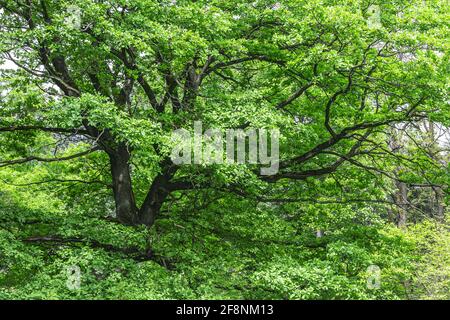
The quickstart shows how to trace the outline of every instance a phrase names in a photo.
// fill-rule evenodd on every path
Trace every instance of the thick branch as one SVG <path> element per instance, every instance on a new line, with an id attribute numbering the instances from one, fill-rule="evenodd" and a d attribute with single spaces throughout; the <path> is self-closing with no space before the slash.
<path id="1" fill-rule="evenodd" d="M 33 131 L 33 130 L 49 132 L 56 133 L 60 133 L 81 134 L 89 134 L 87 130 L 76 128 L 60 128 L 54 127 L 32 126 L 10 126 L 8 127 L 0 127 L 0 132 L 4 132 L 23 131 Z"/>
<path id="2" fill-rule="evenodd" d="M 28 162 L 34 161 L 43 162 L 56 162 L 69 160 L 81 157 L 101 149 L 99 148 L 101 147 L 95 147 L 86 151 L 75 154 L 69 156 L 57 158 L 45 158 L 34 156 L 32 156 L 20 159 L 5 161 L 0 162 L 0 167 L 4 167 L 17 164 L 22 164 Z"/>

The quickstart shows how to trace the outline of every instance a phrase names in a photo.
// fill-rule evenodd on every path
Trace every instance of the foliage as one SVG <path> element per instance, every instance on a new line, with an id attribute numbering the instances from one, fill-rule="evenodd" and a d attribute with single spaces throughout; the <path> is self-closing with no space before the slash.
<path id="1" fill-rule="evenodd" d="M 445 0 L 348 1 L 324 0 L 243 1 L 135 0 L 0 0 L 0 237 L 0 299 L 450 299 L 450 249 L 448 215 L 449 152 L 449 6 Z M 184 128 L 191 132 L 195 121 L 201 121 L 204 129 L 252 128 L 280 130 L 279 171 L 267 177 L 260 172 L 262 164 L 211 164 L 175 165 L 168 157 L 176 144 L 171 137 L 175 130 Z M 372 266 L 380 269 L 379 287 L 369 283 L 374 276 Z"/>

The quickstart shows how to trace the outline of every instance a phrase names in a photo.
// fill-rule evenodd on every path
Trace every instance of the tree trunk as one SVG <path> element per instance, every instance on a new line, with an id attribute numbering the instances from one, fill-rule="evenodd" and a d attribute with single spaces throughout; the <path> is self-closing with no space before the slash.
<path id="1" fill-rule="evenodd" d="M 162 171 L 153 181 L 145 199 L 140 209 L 137 206 L 133 192 L 131 175 L 129 162 L 130 154 L 125 144 L 121 144 L 113 150 L 108 150 L 108 154 L 110 159 L 112 179 L 112 185 L 116 208 L 116 217 L 122 223 L 128 225 L 134 225 L 143 224 L 149 227 L 153 225 L 158 215 L 163 204 L 172 190 L 170 181 L 174 175 L 177 169 L 173 164 L 170 159 L 163 160 L 161 164 Z"/>
<path id="2" fill-rule="evenodd" d="M 395 202 L 397 205 L 397 213 L 396 220 L 397 226 L 401 228 L 406 227 L 407 218 L 408 210 L 408 186 L 403 181 L 396 180 L 395 183 L 396 189 L 393 196 Z M 394 128 L 391 130 L 391 134 L 389 138 L 389 146 L 391 150 L 394 154 L 402 154 L 401 132 Z M 401 171 L 402 167 L 398 167 L 393 170 L 395 175 L 397 178 L 400 171 Z"/>
<path id="3" fill-rule="evenodd" d="M 397 181 L 396 184 L 398 189 L 396 192 L 396 201 L 398 205 L 398 207 L 397 226 L 401 228 L 406 227 L 407 218 L 408 204 L 408 199 L 407 195 L 408 191 L 407 185 L 403 182 Z"/>
<path id="4" fill-rule="evenodd" d="M 169 195 L 171 191 L 171 185 L 170 181 L 174 175 L 177 169 L 172 163 L 170 159 L 163 160 L 163 172 L 157 176 L 154 180 L 146 197 L 139 211 L 139 222 L 143 224 L 148 226 L 152 226 L 160 212 L 162 206 L 166 199 Z"/>
<path id="5" fill-rule="evenodd" d="M 430 200 L 430 211 L 431 215 L 435 217 L 440 221 L 444 221 L 445 217 L 444 209 L 445 211 L 444 193 L 442 187 L 433 187 L 431 191 Z M 432 158 L 434 160 L 438 162 L 443 160 L 439 153 L 440 147 L 438 142 L 438 138 L 436 138 L 435 130 L 435 126 L 432 121 L 428 121 L 428 126 L 425 120 L 425 127 L 427 131 L 429 141 L 429 145 L 430 150 L 429 154 Z"/>
<path id="6" fill-rule="evenodd" d="M 112 179 L 112 185 L 116 208 L 116 217 L 121 223 L 129 225 L 134 225 L 138 223 L 138 215 L 137 217 L 138 210 L 133 193 L 131 175 L 129 163 L 130 155 L 125 145 L 120 144 L 118 148 L 113 152 L 108 153 L 110 160 Z"/>

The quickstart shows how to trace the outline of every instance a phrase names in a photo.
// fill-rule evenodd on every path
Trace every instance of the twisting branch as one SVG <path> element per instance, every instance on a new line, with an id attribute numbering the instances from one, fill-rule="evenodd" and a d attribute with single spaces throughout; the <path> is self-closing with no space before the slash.
<path id="1" fill-rule="evenodd" d="M 350 134 L 356 131 L 361 130 L 374 128 L 393 123 L 398 122 L 404 121 L 404 118 L 397 119 L 391 119 L 382 121 L 368 122 L 363 122 L 343 129 L 338 133 L 331 137 L 326 141 L 316 146 L 310 150 L 306 152 L 301 155 L 291 159 L 280 162 L 280 167 L 281 169 L 289 167 L 295 164 L 301 164 L 307 161 L 333 146 L 341 141 L 350 137 Z"/>
<path id="2" fill-rule="evenodd" d="M 202 75 L 202 79 L 211 73 L 220 69 L 221 69 L 246 62 L 253 61 L 263 61 L 273 63 L 282 66 L 284 66 L 286 62 L 282 60 L 276 60 L 264 55 L 250 54 L 249 56 L 241 58 L 231 60 L 224 62 L 219 62 L 213 65 L 209 64 L 203 71 Z"/>
<path id="3" fill-rule="evenodd" d="M 21 164 L 28 162 L 34 161 L 43 162 L 56 162 L 69 160 L 81 157 L 94 152 L 101 149 L 97 146 L 95 147 L 90 149 L 86 151 L 75 154 L 69 156 L 57 158 L 46 158 L 34 156 L 30 156 L 25 158 L 12 160 L 5 161 L 1 161 L 0 164 L 0 168 L 12 165 Z"/>
<path id="4" fill-rule="evenodd" d="M 26 131 L 33 131 L 33 130 L 49 132 L 56 133 L 62 133 L 79 134 L 81 135 L 88 134 L 88 131 L 83 129 L 73 128 L 60 128 L 54 127 L 34 126 L 11 126 L 7 127 L 0 127 L 0 132 Z"/>
<path id="5" fill-rule="evenodd" d="M 269 176 L 261 176 L 261 179 L 271 183 L 275 182 L 281 179 L 286 178 L 296 180 L 304 180 L 310 177 L 322 176 L 328 174 L 335 172 L 345 161 L 351 161 L 349 160 L 360 153 L 358 151 L 364 141 L 363 139 L 354 144 L 348 153 L 344 155 L 338 155 L 339 159 L 337 160 L 329 166 L 317 169 L 306 170 L 298 172 L 281 172 L 275 175 Z M 365 135 L 366 137 L 370 135 L 370 128 Z"/>
<path id="6" fill-rule="evenodd" d="M 150 103 L 153 108 L 159 112 L 161 112 L 161 108 L 158 103 L 156 95 L 151 87 L 144 77 L 143 73 L 139 71 L 139 69 L 134 60 L 134 55 L 131 49 L 128 48 L 120 50 L 114 48 L 110 48 L 110 52 L 122 62 L 126 68 L 134 71 L 138 71 L 137 78 L 138 83 L 140 84 Z M 95 35 L 92 31 L 88 29 L 88 33 L 96 39 L 100 41 L 101 39 Z M 130 57 L 131 61 L 127 58 Z"/>
<path id="7" fill-rule="evenodd" d="M 5 184 L 17 187 L 27 187 L 33 185 L 37 185 L 51 183 L 70 183 L 91 184 L 99 184 L 109 188 L 112 188 L 112 186 L 101 181 L 97 180 L 87 181 L 76 179 L 51 179 L 47 180 L 41 181 L 27 183 L 19 184 L 11 183 L 7 181 L 3 180 L 2 180 Z"/>
<path id="8" fill-rule="evenodd" d="M 307 83 L 301 87 L 295 92 L 285 100 L 277 104 L 275 108 L 278 109 L 282 109 L 291 103 L 305 93 L 307 89 L 308 89 L 314 85 L 314 83 L 313 82 L 309 82 Z"/>

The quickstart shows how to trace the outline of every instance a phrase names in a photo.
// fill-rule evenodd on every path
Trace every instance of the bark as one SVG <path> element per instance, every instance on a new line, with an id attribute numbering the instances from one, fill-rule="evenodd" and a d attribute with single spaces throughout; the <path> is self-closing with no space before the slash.
<path id="1" fill-rule="evenodd" d="M 408 203 L 407 194 L 408 190 L 407 185 L 403 182 L 401 182 L 397 181 L 396 184 L 398 189 L 396 192 L 396 201 L 398 205 L 397 224 L 398 227 L 402 228 L 406 226 L 407 218 L 407 213 Z"/>
<path id="2" fill-rule="evenodd" d="M 445 216 L 444 197 L 444 190 L 440 187 L 435 187 L 431 190 L 430 203 L 430 208 L 431 214 L 435 216 L 439 221 L 444 221 Z M 440 148 L 439 144 L 438 144 L 435 132 L 435 127 L 434 122 L 428 121 L 428 126 L 426 121 L 425 123 L 425 127 L 427 131 L 430 147 L 429 145 L 430 150 L 429 154 L 433 160 L 438 162 L 443 159 L 439 156 L 439 152 L 437 152 Z"/>
<path id="3" fill-rule="evenodd" d="M 395 182 L 396 189 L 393 196 L 394 200 L 397 205 L 397 209 L 396 222 L 398 227 L 402 228 L 406 226 L 408 211 L 408 186 L 404 182 L 397 180 Z M 391 135 L 389 139 L 389 146 L 391 150 L 394 154 L 402 154 L 401 133 L 394 128 L 391 131 Z M 400 166 L 394 169 L 395 176 L 397 177 L 402 168 Z"/>
<path id="4" fill-rule="evenodd" d="M 167 159 L 163 162 L 163 168 L 162 173 L 157 176 L 154 180 L 146 197 L 139 211 L 139 223 L 149 226 L 153 225 L 160 211 L 163 204 L 171 192 L 172 188 L 170 181 L 175 173 L 177 168 Z"/>
<path id="5" fill-rule="evenodd" d="M 133 192 L 132 185 L 130 166 L 129 164 L 130 154 L 125 145 L 121 144 L 117 149 L 112 152 L 108 152 L 111 167 L 112 185 L 116 209 L 116 218 L 122 223 L 130 225 L 134 225 L 138 223 L 138 215 L 137 217 L 138 210 Z"/>
<path id="6" fill-rule="evenodd" d="M 164 160 L 161 165 L 163 172 L 156 176 L 152 183 L 145 199 L 140 209 L 138 208 L 133 192 L 131 173 L 129 163 L 130 153 L 125 145 L 120 145 L 118 148 L 108 152 L 111 166 L 112 184 L 116 208 L 116 217 L 122 223 L 128 225 L 135 225 L 142 224 L 148 226 L 152 226 L 160 212 L 162 206 L 169 195 L 173 190 L 173 186 L 170 181 L 173 177 L 176 171 L 176 167 L 171 163 L 170 159 Z"/>

